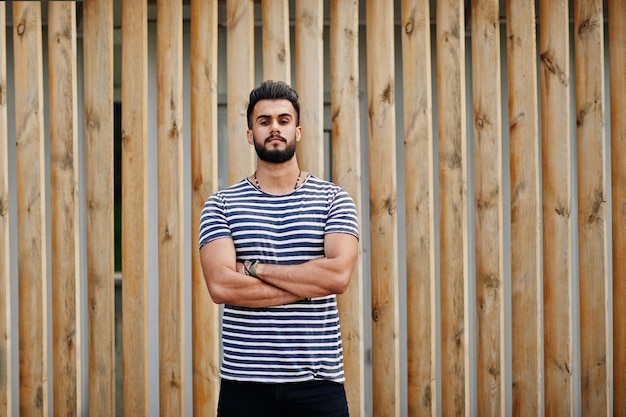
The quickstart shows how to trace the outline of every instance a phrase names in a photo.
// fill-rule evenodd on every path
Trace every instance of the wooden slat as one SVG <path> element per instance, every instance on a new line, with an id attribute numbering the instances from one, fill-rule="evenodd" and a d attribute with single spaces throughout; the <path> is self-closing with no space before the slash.
<path id="1" fill-rule="evenodd" d="M 608 367 L 609 349 L 608 310 L 609 300 L 609 274 L 608 259 L 609 235 L 606 202 L 607 195 L 606 184 L 606 151 L 604 109 L 604 30 L 602 0 L 575 0 L 574 4 L 576 99 L 578 198 L 578 231 L 580 306 L 581 395 L 582 415 L 607 415 L 610 411 L 609 371 Z"/>
<path id="2" fill-rule="evenodd" d="M 332 145 L 333 181 L 343 187 L 353 197 L 358 213 L 362 214 L 361 169 L 361 143 L 359 109 L 359 96 L 358 3 L 339 0 L 330 0 L 330 71 L 332 127 Z M 353 417 L 365 417 L 365 399 L 364 344 L 362 239 L 359 239 L 359 257 L 356 263 L 348 290 L 337 298 L 340 313 L 344 358 L 345 386 L 350 412 Z M 367 220 L 360 216 L 361 223 Z"/>
<path id="3" fill-rule="evenodd" d="M 109 0 L 86 0 L 82 3 L 83 11 L 83 31 L 85 100 L 85 165 L 86 169 L 88 290 L 89 400 L 91 416 L 110 416 L 115 414 L 114 284 L 113 151 L 113 6 Z"/>
<path id="4" fill-rule="evenodd" d="M 541 229 L 540 156 L 538 122 L 538 107 L 535 5 L 535 1 L 509 0 L 506 2 L 509 103 L 510 168 L 511 222 L 511 257 L 512 365 L 512 415 L 540 416 L 542 412 L 542 329 Z"/>
<path id="5" fill-rule="evenodd" d="M 544 309 L 544 340 L 545 414 L 553 416 L 572 416 L 574 409 L 573 384 L 574 360 L 573 356 L 572 279 L 573 270 L 572 229 L 572 178 L 570 130 L 571 113 L 568 106 L 562 103 L 570 103 L 570 66 L 568 16 L 567 2 L 554 2 L 540 1 L 540 78 L 541 106 L 543 231 Z"/>
<path id="6" fill-rule="evenodd" d="M 21 93 L 15 95 L 17 215 L 19 237 L 18 242 L 19 339 L 20 415 L 37 416 L 47 416 L 49 406 L 48 383 L 47 318 L 47 259 L 46 240 L 41 238 L 45 233 L 46 202 L 43 103 L 43 75 L 41 6 L 39 2 L 13 2 L 13 39 L 14 53 L 13 57 L 15 90 Z"/>
<path id="7" fill-rule="evenodd" d="M 613 288 L 613 410 L 615 416 L 626 416 L 626 396 L 620 393 L 626 393 L 626 332 L 626 297 L 626 244 L 626 165 L 624 161 L 626 157 L 626 95 L 619 92 L 626 92 L 626 34 L 626 2 L 619 0 L 608 0 L 608 22 L 609 62 L 611 91 L 610 98 L 611 126 L 611 150 L 612 212 L 612 223 L 613 249 L 612 256 L 613 274 L 612 282 Z"/>
<path id="8" fill-rule="evenodd" d="M 263 70 L 263 79 L 280 80 L 291 84 L 291 51 L 289 34 L 290 30 L 289 21 L 289 4 L 288 0 L 262 0 L 262 10 Z"/>
<path id="9" fill-rule="evenodd" d="M 323 0 L 296 1 L 295 6 L 296 27 L 295 32 L 295 49 L 296 53 L 295 66 L 295 78 L 301 106 L 301 114 L 300 123 L 303 127 L 301 140 L 298 144 L 298 161 L 303 170 L 308 171 L 321 178 L 325 178 L 324 165 L 325 152 L 323 136 L 324 124 L 324 91 L 323 70 L 324 66 L 323 23 Z"/>
<path id="10" fill-rule="evenodd" d="M 434 150 L 433 145 L 432 94 L 430 15 L 428 2 L 416 0 L 402 0 L 402 37 L 404 125 L 404 143 L 406 219 L 407 321 L 407 395 L 409 416 L 437 416 L 436 397 L 436 371 L 435 282 L 434 177 Z"/>
<path id="11" fill-rule="evenodd" d="M 52 318 L 53 388 L 55 411 L 56 415 L 79 415 L 82 411 L 81 384 L 81 326 L 78 319 L 81 307 L 79 218 L 78 151 L 76 11 L 75 2 L 51 2 L 48 6 L 48 47 L 50 106 L 50 167 L 51 189 L 51 223 Z"/>
<path id="12" fill-rule="evenodd" d="M 0 307 L 0 334 L 5 336 L 0 339 L 0 415 L 9 416 L 12 412 L 13 403 L 12 399 L 13 391 L 11 383 L 13 379 L 13 370 L 11 346 L 12 340 L 11 333 L 11 308 L 10 295 L 11 283 L 10 270 L 11 260 L 10 256 L 9 223 L 11 214 L 9 210 L 8 179 L 9 175 L 8 162 L 8 133 L 7 104 L 6 19 L 6 5 L 3 1 L 0 5 Z"/>
<path id="13" fill-rule="evenodd" d="M 186 411 L 185 393 L 184 292 L 184 252 L 183 147 L 183 95 L 182 82 L 183 78 L 182 43 L 183 24 L 182 15 L 182 1 L 157 0 L 157 104 L 158 184 L 159 300 L 159 358 L 160 414 L 164 416 L 184 416 Z"/>
<path id="14" fill-rule="evenodd" d="M 247 123 L 246 112 L 249 99 L 249 94 L 254 84 L 254 60 L 249 58 L 254 56 L 254 7 L 253 0 L 230 0 L 226 2 L 227 14 L 227 87 L 228 149 L 228 184 L 234 183 L 249 175 L 255 166 L 254 149 L 246 140 Z"/>
<path id="15" fill-rule="evenodd" d="M 505 416 L 504 307 L 503 224 L 502 169 L 501 82 L 499 5 L 497 0 L 473 0 L 471 4 L 473 111 L 474 177 L 475 247 L 476 255 L 477 370 L 477 410 L 479 416 Z"/>
<path id="16" fill-rule="evenodd" d="M 440 269 L 441 361 L 441 372 L 446 378 L 442 383 L 442 415 L 469 415 L 469 353 L 468 338 L 469 334 L 468 291 L 468 252 L 467 168 L 466 106 L 465 101 L 465 31 L 463 1 L 455 0 L 438 2 L 436 15 L 437 51 L 437 63 L 439 151 L 440 239 Z"/>
<path id="17" fill-rule="evenodd" d="M 122 186 L 122 385 L 122 403 L 125 416 L 149 416 L 149 379 L 148 362 L 149 358 L 148 331 L 150 321 L 148 315 L 148 263 L 150 258 L 148 251 L 148 126 L 148 25 L 147 3 L 141 0 L 122 1 L 122 122 L 122 154 L 121 158 Z"/>
<path id="18" fill-rule="evenodd" d="M 211 193 L 218 189 L 218 148 L 217 95 L 218 86 L 217 71 L 218 28 L 217 23 L 217 0 L 191 0 L 191 106 L 191 135 L 192 219 L 191 248 L 197 248 L 200 213 L 204 203 Z M 219 389 L 220 333 L 219 306 L 213 303 L 209 295 L 200 263 L 198 250 L 192 250 L 192 356 L 193 378 L 193 410 L 196 415 L 214 415 L 217 409 Z"/>
<path id="19" fill-rule="evenodd" d="M 397 219 L 396 147 L 394 48 L 389 46 L 394 45 L 393 16 L 393 3 L 368 0 L 366 4 L 366 20 L 368 107 L 368 120 L 370 212 L 371 281 L 372 353 L 373 379 L 372 383 L 373 399 L 373 415 L 383 417 L 400 415 L 399 329 Z"/>

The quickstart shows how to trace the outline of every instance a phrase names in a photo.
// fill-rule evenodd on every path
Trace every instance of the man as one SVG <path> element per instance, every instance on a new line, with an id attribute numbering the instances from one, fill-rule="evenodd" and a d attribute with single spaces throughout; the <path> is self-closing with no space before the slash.
<path id="1" fill-rule="evenodd" d="M 264 416 L 272 417 L 285 416 L 349 416 L 344 387 L 343 357 L 336 296 L 347 289 L 358 254 L 358 226 L 356 209 L 352 198 L 341 187 L 301 171 L 295 156 L 296 144 L 301 139 L 298 94 L 284 82 L 265 81 L 251 92 L 247 113 L 248 123 L 247 139 L 257 152 L 257 169 L 252 175 L 208 198 L 202 210 L 199 235 L 200 256 L 205 279 L 213 302 L 224 305 L 222 324 L 223 359 L 220 370 L 221 383 L 218 413 L 219 417 Z"/>

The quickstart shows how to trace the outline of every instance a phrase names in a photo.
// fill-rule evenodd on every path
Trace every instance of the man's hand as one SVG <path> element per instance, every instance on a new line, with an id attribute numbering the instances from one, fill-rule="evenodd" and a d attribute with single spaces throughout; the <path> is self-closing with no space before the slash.
<path id="1" fill-rule="evenodd" d="M 302 298 L 285 290 L 243 273 L 243 264 L 236 262 L 236 254 L 232 238 L 220 238 L 205 244 L 200 250 L 200 258 L 204 276 L 211 297 L 216 304 L 230 304 L 245 307 L 265 307 L 285 304 L 297 301 Z"/>

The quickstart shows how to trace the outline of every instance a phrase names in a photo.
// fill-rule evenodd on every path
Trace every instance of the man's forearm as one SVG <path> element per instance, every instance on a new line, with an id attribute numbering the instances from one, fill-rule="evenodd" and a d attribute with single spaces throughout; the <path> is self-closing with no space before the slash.
<path id="1" fill-rule="evenodd" d="M 351 274 L 352 268 L 346 268 L 334 261 L 327 258 L 320 258 L 297 265 L 282 265 L 258 263 L 254 268 L 254 275 L 259 279 L 266 283 L 303 298 L 310 298 L 342 293 L 348 285 Z"/>

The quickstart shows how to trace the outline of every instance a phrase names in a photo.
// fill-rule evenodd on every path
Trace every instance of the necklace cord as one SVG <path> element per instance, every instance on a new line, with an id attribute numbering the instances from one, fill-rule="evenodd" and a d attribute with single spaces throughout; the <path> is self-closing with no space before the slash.
<path id="1" fill-rule="evenodd" d="M 295 180 L 294 190 L 298 188 L 298 185 L 301 177 L 302 171 L 300 168 L 296 181 Z M 257 178 L 257 171 L 255 171 L 253 177 L 254 177 L 255 185 L 256 185 L 257 189 L 262 190 Z"/>

